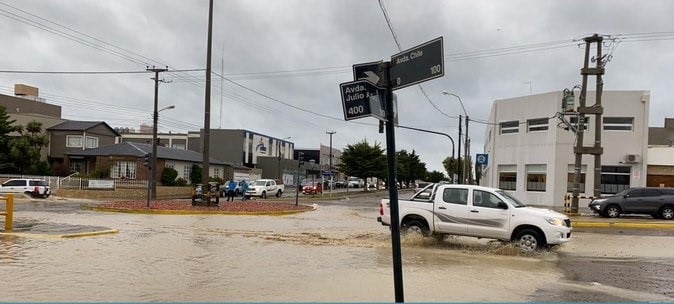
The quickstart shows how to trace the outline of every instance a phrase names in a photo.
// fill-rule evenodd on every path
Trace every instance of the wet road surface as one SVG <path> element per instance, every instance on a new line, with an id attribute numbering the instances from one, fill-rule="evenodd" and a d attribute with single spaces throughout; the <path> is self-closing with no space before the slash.
<path id="1" fill-rule="evenodd" d="M 385 194 L 330 202 L 318 202 L 319 208 L 315 211 L 286 216 L 155 215 L 109 213 L 81 210 L 78 203 L 54 200 L 18 202 L 14 222 L 19 225 L 106 227 L 120 230 L 117 234 L 69 239 L 31 238 L 0 236 L 0 277 L 6 278 L 0 291 L 1 301 L 190 301 L 334 301 L 394 301 L 389 230 L 376 222 L 378 199 Z M 403 261 L 405 300 L 410 302 L 487 301 L 672 301 L 674 286 L 671 273 L 674 257 L 674 244 L 669 236 L 618 234 L 598 234 L 587 231 L 576 233 L 571 242 L 556 249 L 531 256 L 521 256 L 511 245 L 470 238 L 451 237 L 443 241 L 415 238 L 403 239 Z"/>

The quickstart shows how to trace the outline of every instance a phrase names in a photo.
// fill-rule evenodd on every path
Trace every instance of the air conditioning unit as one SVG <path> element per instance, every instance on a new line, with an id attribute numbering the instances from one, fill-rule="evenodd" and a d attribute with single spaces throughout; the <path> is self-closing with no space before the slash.
<path id="1" fill-rule="evenodd" d="M 627 154 L 625 157 L 625 163 L 638 163 L 641 161 L 640 156 L 641 155 L 633 154 Z"/>

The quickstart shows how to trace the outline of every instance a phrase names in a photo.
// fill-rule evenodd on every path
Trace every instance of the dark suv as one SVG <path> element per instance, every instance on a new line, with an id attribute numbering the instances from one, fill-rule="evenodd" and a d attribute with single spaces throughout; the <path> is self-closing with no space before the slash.
<path id="1" fill-rule="evenodd" d="M 595 212 L 605 217 L 616 218 L 623 214 L 633 213 L 638 214 L 649 214 L 656 218 L 660 218 L 670 220 L 674 218 L 674 188 L 661 188 L 641 187 L 627 189 L 612 196 L 596 199 L 590 202 L 589 207 Z"/>

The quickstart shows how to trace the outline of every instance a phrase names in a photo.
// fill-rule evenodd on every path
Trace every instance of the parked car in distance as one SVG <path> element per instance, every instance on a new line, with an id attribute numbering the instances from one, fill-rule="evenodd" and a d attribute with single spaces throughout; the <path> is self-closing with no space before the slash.
<path id="1" fill-rule="evenodd" d="M 306 185 L 302 187 L 302 193 L 305 195 L 311 195 L 322 194 L 323 190 L 322 184 L 320 182 L 316 182 L 318 183 L 310 184 Z"/>
<path id="2" fill-rule="evenodd" d="M 358 177 L 349 177 L 348 182 L 347 184 L 348 188 L 360 188 L 364 187 L 364 180 Z"/>
<path id="3" fill-rule="evenodd" d="M 244 182 L 243 180 L 239 181 L 234 181 L 236 184 L 235 192 L 235 196 L 238 196 L 242 194 L 242 193 L 241 189 Z M 226 192 L 228 188 L 229 184 L 230 181 L 226 181 L 225 184 L 220 187 L 220 195 L 221 197 L 225 197 L 226 196 Z"/>
<path id="4" fill-rule="evenodd" d="M 9 179 L 3 183 L 0 187 L 0 193 L 24 193 L 29 195 L 32 197 L 38 197 L 45 198 L 49 197 L 51 193 L 50 188 L 46 182 L 42 180 L 36 179 Z"/>
<path id="5" fill-rule="evenodd" d="M 590 202 L 588 206 L 593 212 L 605 217 L 616 218 L 623 214 L 649 214 L 655 218 L 670 220 L 674 219 L 674 188 L 636 187 L 627 189 L 612 196 L 595 199 Z"/>

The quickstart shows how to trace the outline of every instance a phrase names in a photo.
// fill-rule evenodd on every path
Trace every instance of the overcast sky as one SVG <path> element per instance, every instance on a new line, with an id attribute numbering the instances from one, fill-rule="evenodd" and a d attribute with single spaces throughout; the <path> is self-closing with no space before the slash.
<path id="1" fill-rule="evenodd" d="M 401 49 L 407 49 L 440 36 L 444 38 L 445 76 L 422 83 L 427 99 L 417 85 L 397 90 L 400 125 L 448 133 L 457 140 L 458 115 L 463 113 L 457 98 L 441 94 L 445 90 L 460 96 L 471 119 L 486 120 L 493 100 L 557 91 L 579 84 L 584 49 L 577 40 L 595 33 L 608 35 L 605 52 L 613 55 L 606 67 L 604 90 L 651 90 L 650 126 L 662 126 L 666 117 L 674 117 L 671 88 L 674 68 L 674 1 L 542 1 L 424 1 L 382 0 Z M 291 137 L 297 148 L 315 148 L 330 142 L 326 130 L 334 130 L 333 147 L 341 148 L 362 140 L 386 146 L 384 134 L 379 134 L 375 118 L 344 121 L 339 83 L 353 81 L 352 64 L 388 59 L 399 51 L 378 0 L 267 0 L 216 0 L 214 6 L 212 72 L 224 74 L 227 80 L 212 76 L 211 128 L 245 129 L 278 138 Z M 177 70 L 205 69 L 206 63 L 208 0 L 118 0 L 112 1 L 72 0 L 0 0 L 0 71 L 142 71 L 150 65 Z M 110 74 L 88 75 L 49 74 L 21 74 L 1 72 L 0 93 L 12 95 L 15 82 L 39 87 L 42 98 L 63 107 L 63 117 L 74 120 L 105 121 L 113 127 L 137 127 L 142 123 L 151 124 L 154 87 L 150 74 Z M 175 109 L 160 112 L 159 132 L 198 131 L 204 124 L 205 71 L 163 73 L 159 91 L 159 108 L 175 104 Z M 415 150 L 429 170 L 442 170 L 441 161 L 452 153 L 448 138 L 397 128 L 395 149 Z M 485 125 L 471 122 L 469 131 L 472 155 L 483 151 Z"/>

